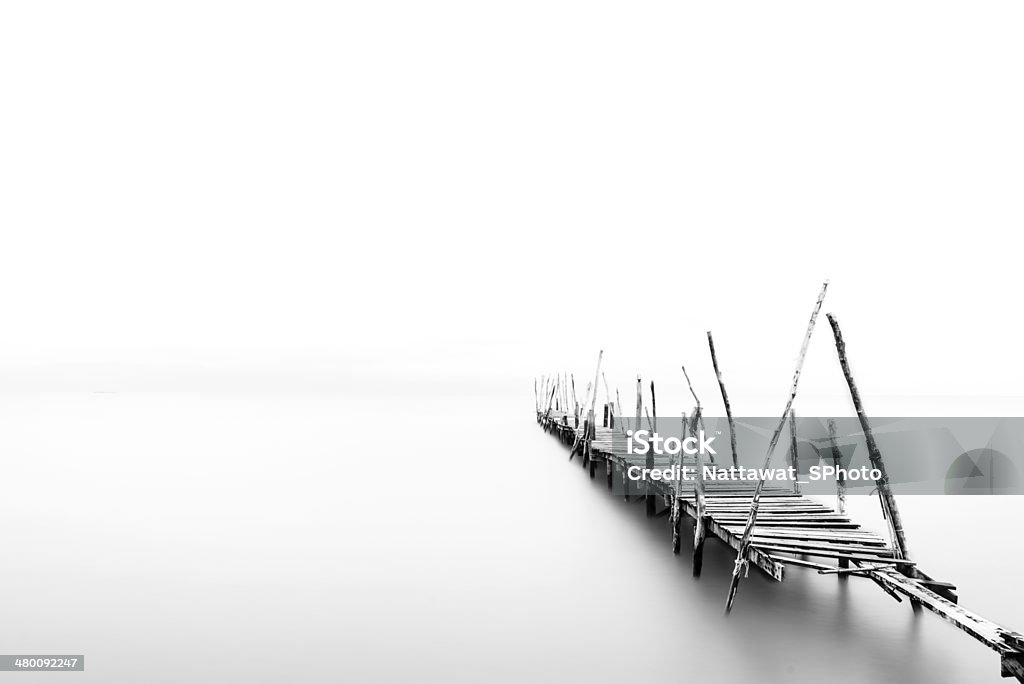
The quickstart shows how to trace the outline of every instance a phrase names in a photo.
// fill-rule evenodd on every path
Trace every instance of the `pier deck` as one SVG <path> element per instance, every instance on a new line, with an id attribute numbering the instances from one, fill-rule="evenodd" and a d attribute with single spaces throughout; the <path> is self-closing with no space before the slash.
<path id="1" fill-rule="evenodd" d="M 846 574 L 869 578 L 898 602 L 907 597 L 916 611 L 925 607 L 1001 655 L 1001 675 L 1024 681 L 1024 637 L 960 607 L 954 585 L 934 579 L 919 569 L 913 561 L 903 558 L 893 542 L 864 528 L 830 506 L 776 484 L 761 486 L 759 508 L 746 551 L 746 560 L 773 580 L 783 581 L 787 564 L 811 569 L 823 574 Z M 550 409 L 537 411 L 537 422 L 570 448 L 570 459 L 578 455 L 593 479 L 600 465 L 610 489 L 619 477 L 625 497 L 645 497 L 649 516 L 671 515 L 672 549 L 678 554 L 682 516 L 692 518 L 697 529 L 693 560 L 695 576 L 700 574 L 704 531 L 740 552 L 757 483 L 738 481 L 662 481 L 632 482 L 626 474 L 631 466 L 664 468 L 676 465 L 693 468 L 698 465 L 694 457 L 673 458 L 662 455 L 653 458 L 628 454 L 623 440 L 613 438 L 619 428 L 608 427 L 610 410 L 605 413 L 605 426 L 591 426 L 576 414 Z"/>

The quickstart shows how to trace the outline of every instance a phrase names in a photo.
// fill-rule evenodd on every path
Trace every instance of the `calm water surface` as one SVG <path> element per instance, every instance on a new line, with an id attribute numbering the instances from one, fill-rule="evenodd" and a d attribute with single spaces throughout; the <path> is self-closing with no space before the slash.
<path id="1" fill-rule="evenodd" d="M 611 496 L 532 421 L 532 396 L 462 399 L 216 394 L 25 394 L 0 394 L 0 457 L 3 467 L 0 650 L 6 653 L 85 653 L 88 672 L 73 677 L 82 682 L 280 681 L 617 682 L 646 678 L 684 681 L 701 674 L 720 682 L 1000 682 L 998 656 L 929 613 L 917 616 L 866 580 L 843 581 L 792 568 L 780 586 L 751 571 L 728 619 L 722 611 L 734 555 L 720 543 L 708 543 L 701 580 L 690 577 L 688 544 L 678 558 L 671 553 L 667 519 L 646 520 L 641 506 Z M 904 498 L 899 502 L 914 555 L 928 572 L 958 585 L 963 605 L 1017 629 L 1024 629 L 1024 600 L 1013 539 L 1023 505 L 1019 498 Z M 876 501 L 854 497 L 850 508 L 857 519 L 882 529 Z"/>

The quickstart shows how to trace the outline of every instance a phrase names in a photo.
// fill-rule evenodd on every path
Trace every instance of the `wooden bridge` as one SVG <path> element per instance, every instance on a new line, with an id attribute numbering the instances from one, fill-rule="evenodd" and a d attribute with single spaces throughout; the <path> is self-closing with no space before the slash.
<path id="1" fill-rule="evenodd" d="M 603 353 L 599 354 L 597 372 L 582 404 L 575 399 L 574 379 L 545 378 L 535 392 L 537 421 L 570 448 L 570 458 L 578 457 L 593 479 L 601 469 L 611 490 L 618 480 L 625 499 L 643 497 L 649 517 L 670 516 L 673 552 L 679 553 L 683 516 L 694 520 L 693 574 L 700 576 L 704 542 L 709 533 L 738 552 L 725 610 L 731 610 L 740 580 L 752 565 L 777 582 L 784 579 L 786 565 L 815 569 L 819 573 L 861 577 L 869 579 L 898 602 L 906 598 L 915 611 L 928 609 L 1000 654 L 1002 675 L 1024 681 L 1024 635 L 1009 630 L 959 606 L 954 585 L 930 577 L 911 559 L 899 514 L 882 460 L 846 359 L 845 345 L 836 319 L 829 314 L 837 351 L 858 415 L 872 466 L 883 472 L 877 489 L 890 534 L 889 539 L 864 529 L 845 514 L 845 488 L 839 479 L 835 508 L 800 493 L 798 484 L 784 485 L 755 481 L 705 479 L 701 453 L 677 456 L 627 453 L 624 424 L 617 394 L 613 402 L 605 385 L 606 401 L 600 420 L 596 415 L 597 385 Z M 804 357 L 828 283 L 823 287 L 806 332 L 788 402 L 764 459 L 767 468 L 786 424 L 790 426 L 790 461 L 796 466 L 796 423 L 792 410 Z M 627 473 L 685 467 L 697 475 L 691 479 L 633 481 Z M 730 426 L 733 466 L 736 462 L 735 426 L 710 332 L 709 345 Z M 632 426 L 638 430 L 645 412 L 649 427 L 656 432 L 657 420 L 652 382 L 650 411 L 643 406 L 641 382 L 638 377 L 636 416 Z M 689 417 L 682 415 L 684 433 L 696 437 L 703 407 L 690 386 L 696 405 Z M 830 423 L 833 461 L 838 465 L 840 455 L 834 439 L 834 424 Z"/>

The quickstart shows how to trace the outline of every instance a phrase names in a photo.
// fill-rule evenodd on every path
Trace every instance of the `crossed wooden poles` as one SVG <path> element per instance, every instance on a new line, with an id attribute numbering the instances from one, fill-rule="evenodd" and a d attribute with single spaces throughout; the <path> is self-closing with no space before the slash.
<path id="1" fill-rule="evenodd" d="M 928 609 L 1001 654 L 1001 675 L 1024 681 L 1024 637 L 959 606 L 953 585 L 932 579 L 911 561 L 902 522 L 882 457 L 869 423 L 846 356 L 846 346 L 836 317 L 827 313 L 841 367 L 852 398 L 872 468 L 881 472 L 876 487 L 891 539 L 891 556 L 874 559 L 855 554 L 826 554 L 839 557 L 838 568 L 793 558 L 783 559 L 788 563 L 814 568 L 821 574 L 868 577 L 897 601 L 907 596 L 915 610 Z M 542 378 L 540 388 L 535 381 L 535 401 L 538 418 L 546 426 L 554 424 L 551 409 L 558 410 L 563 432 L 568 431 L 569 406 L 573 406 L 573 445 L 570 458 L 580 449 L 585 466 L 589 460 L 593 477 L 592 443 L 596 438 L 595 402 L 603 352 L 599 354 L 596 372 L 582 405 L 576 400 L 574 378 Z M 804 336 L 786 405 L 772 435 L 761 472 L 767 471 L 788 419 L 790 423 L 791 465 L 796 465 L 797 445 L 793 407 L 806 354 L 828 286 L 826 280 L 817 299 Z M 746 575 L 750 562 L 760 563 L 761 547 L 752 545 L 765 480 L 757 480 L 738 548 L 726 603 L 727 614 L 734 603 L 740 579 Z M 702 456 L 696 453 L 697 476 L 694 488 L 695 519 L 693 573 L 698 576 L 701 570 L 701 553 L 708 526 L 716 524 L 707 512 Z M 728 396 L 721 373 L 711 332 L 707 332 L 708 345 L 729 423 L 733 465 L 737 465 L 736 432 Z M 845 484 L 840 473 L 841 454 L 837 445 L 835 422 L 829 419 L 828 426 L 831 456 L 837 471 L 837 509 L 841 515 L 845 508 Z M 677 478 L 670 508 L 673 551 L 680 552 L 681 481 Z M 684 434 L 696 435 L 701 422 L 702 406 L 683 367 L 684 377 L 697 405 L 689 417 L 682 413 Z M 614 428 L 611 412 L 615 409 L 622 415 L 617 391 L 613 402 L 606 382 L 605 427 Z M 638 376 L 635 429 L 639 429 L 643 413 L 642 382 Z M 646 414 L 651 429 L 656 431 L 655 384 L 651 382 L 651 411 Z M 656 495 L 648 489 L 645 497 L 649 515 L 654 515 Z M 623 468 L 624 494 L 629 501 L 628 479 Z M 581 409 L 590 404 L 580 431 Z M 647 467 L 653 468 L 653 450 L 648 450 Z M 612 469 L 608 467 L 608 479 L 611 486 Z"/>
<path id="2" fill-rule="evenodd" d="M 846 357 L 845 344 L 836 318 L 831 314 L 827 314 L 834 336 L 841 367 L 848 385 L 866 443 L 872 467 L 880 471 L 882 475 L 877 484 L 884 516 L 889 525 L 896 559 L 909 561 L 909 553 L 901 519 L 880 452 L 874 438 Z M 762 468 L 767 470 L 788 420 L 790 424 L 791 458 L 795 466 L 796 453 L 795 416 L 793 410 L 804 362 L 828 286 L 824 281 L 809 320 L 802 343 L 786 404 L 771 438 Z M 756 484 L 733 570 L 726 602 L 726 612 L 731 611 L 740 581 L 748 572 L 751 541 L 756 524 L 765 480 L 759 479 Z M 589 399 L 590 406 L 584 418 L 584 429 L 577 432 L 569 457 L 581 450 L 585 462 L 589 459 L 588 446 L 594 437 L 597 382 L 602 376 L 600 370 L 604 350 L 598 356 L 594 382 L 588 386 L 584 406 Z M 695 488 L 696 520 L 694 535 L 694 575 L 699 577 L 701 552 L 706 534 L 703 476 L 703 464 L 698 457 L 698 475 Z M 718 361 L 712 334 L 709 330 L 707 336 L 712 361 L 728 419 L 732 462 L 737 465 L 736 431 L 729 400 Z M 535 384 L 535 399 L 548 415 L 553 406 L 561 405 L 568 408 L 567 384 L 557 377 L 543 383 L 544 395 L 539 395 Z M 688 421 L 686 414 L 682 413 L 684 433 L 695 434 L 702 415 L 702 407 L 683 366 L 683 373 L 696 405 Z M 634 429 L 639 429 L 643 413 L 642 384 L 638 376 L 636 411 Z M 653 430 L 656 424 L 655 386 L 651 382 L 651 412 L 646 415 Z M 648 515 L 654 515 L 655 497 L 650 493 L 646 496 Z M 671 510 L 674 531 L 680 514 L 678 500 Z M 841 508 L 845 506 L 845 487 L 839 482 L 838 503 Z M 574 415 L 579 419 L 581 406 L 575 402 L 575 389 L 572 381 L 572 397 L 575 404 Z M 913 565 L 904 565 L 902 571 L 912 575 L 918 572 Z M 678 553 L 679 545 L 678 532 L 673 533 L 673 547 Z M 830 431 L 834 444 L 834 423 L 830 423 Z M 849 570 L 860 575 L 865 568 Z M 833 457 L 838 458 L 838 450 L 834 449 Z M 606 395 L 611 399 L 605 380 Z M 647 461 L 654 461 L 650 453 Z"/>

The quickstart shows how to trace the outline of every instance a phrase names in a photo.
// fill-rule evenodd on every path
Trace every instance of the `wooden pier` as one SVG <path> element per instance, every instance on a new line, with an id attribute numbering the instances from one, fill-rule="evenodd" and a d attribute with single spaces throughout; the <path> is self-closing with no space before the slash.
<path id="1" fill-rule="evenodd" d="M 812 569 L 823 575 L 843 575 L 867 578 L 898 602 L 907 599 L 914 610 L 928 609 L 1000 654 L 1001 675 L 1024 682 L 1024 637 L 959 606 L 954 585 L 928 576 L 911 558 L 895 501 L 846 359 L 845 346 L 835 318 L 829 315 L 838 353 L 864 433 L 872 465 L 884 473 L 877 490 L 890 533 L 889 539 L 864 529 L 844 513 L 845 489 L 839 482 L 835 508 L 799 493 L 799 486 L 756 481 L 688 479 L 632 481 L 627 474 L 631 467 L 648 470 L 681 467 L 702 474 L 701 455 L 639 455 L 626 453 L 625 426 L 615 424 L 622 416 L 617 390 L 613 399 L 605 384 L 606 401 L 600 417 L 596 415 L 597 382 L 603 353 L 598 357 L 598 371 L 582 404 L 575 398 L 575 380 L 568 376 L 543 380 L 535 392 L 537 423 L 564 443 L 594 479 L 600 470 L 611 490 L 617 482 L 627 500 L 643 497 L 649 517 L 669 515 L 672 551 L 679 554 L 684 515 L 694 521 L 693 575 L 700 576 L 704 543 L 708 534 L 733 548 L 738 554 L 725 610 L 731 609 L 739 581 L 750 564 L 775 581 L 784 581 L 786 565 Z M 802 361 L 824 293 L 824 287 L 806 334 L 791 394 L 764 463 L 768 464 L 786 422 L 790 425 L 791 463 L 795 463 L 796 432 L 792 406 Z M 643 405 L 642 384 L 638 377 L 635 429 L 647 418 L 648 426 L 656 431 L 657 419 L 652 382 L 649 411 Z M 735 433 L 728 399 L 709 332 L 709 346 L 730 423 L 733 465 L 736 461 Z M 682 415 L 684 433 L 696 435 L 703 408 L 694 393 L 696 405 L 689 417 Z M 838 462 L 838 452 L 833 439 L 833 454 Z"/>

